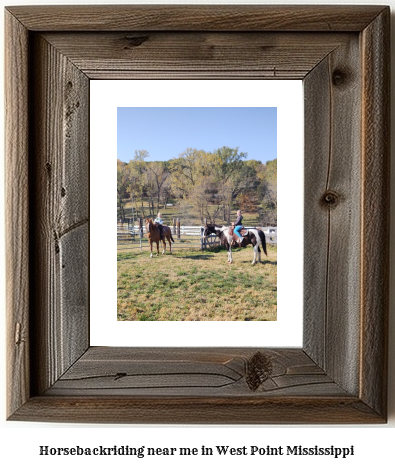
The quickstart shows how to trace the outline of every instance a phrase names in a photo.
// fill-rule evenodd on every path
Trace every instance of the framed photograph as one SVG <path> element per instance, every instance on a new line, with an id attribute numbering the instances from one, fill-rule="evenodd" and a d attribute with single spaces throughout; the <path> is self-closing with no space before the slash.
<path id="1" fill-rule="evenodd" d="M 6 12 L 6 112 L 7 318 L 7 415 L 9 420 L 108 423 L 311 424 L 385 423 L 387 418 L 387 347 L 389 251 L 389 7 L 375 6 L 187 6 L 71 6 L 7 7 Z M 105 292 L 90 290 L 90 241 L 94 236 L 90 200 L 91 151 L 90 128 L 90 90 L 96 80 L 126 80 L 135 85 L 132 93 L 139 94 L 139 81 L 192 81 L 243 83 L 249 81 L 256 86 L 270 80 L 300 80 L 303 84 L 304 115 L 303 210 L 303 267 L 294 282 L 302 281 L 303 346 L 272 347 L 256 336 L 245 344 L 198 346 L 191 344 L 158 346 L 133 343 L 129 346 L 92 345 L 90 331 L 93 297 L 105 297 Z M 199 322 L 206 328 L 215 323 L 220 336 L 226 335 L 221 326 L 245 322 L 224 322 Z M 290 190 L 286 195 L 290 208 L 296 201 Z"/>
<path id="2" fill-rule="evenodd" d="M 302 347 L 303 301 L 303 198 L 303 93 L 302 80 L 95 80 L 90 85 L 90 193 L 90 229 L 99 242 L 90 244 L 90 344 L 118 346 L 242 346 L 258 344 L 274 347 Z M 245 247 L 232 246 L 232 263 L 227 262 L 227 249 L 219 246 L 219 238 L 213 234 L 204 239 L 205 221 L 226 229 L 235 219 L 238 208 L 253 234 L 257 227 L 264 228 L 266 253 L 261 249 L 261 265 L 250 244 Z M 165 254 L 161 243 L 158 257 L 155 242 L 152 259 L 145 225 L 140 219 L 155 218 L 159 211 L 171 234 L 171 254 L 167 240 Z M 280 249 L 277 250 L 277 226 L 281 228 Z M 114 219 L 117 206 L 117 226 L 102 221 Z M 293 196 L 293 205 L 288 204 L 289 190 Z M 277 290 L 288 294 L 277 299 Z M 258 329 L 255 321 L 265 321 Z M 162 178 L 158 187 L 155 174 Z M 102 250 L 115 245 L 117 250 Z M 117 198 L 114 185 L 117 176 Z M 95 295 L 107 291 L 108 295 Z"/>
<path id="3" fill-rule="evenodd" d="M 130 94 L 135 106 L 117 106 L 117 295 L 117 321 L 241 321 L 277 321 L 277 239 L 272 240 L 277 230 L 277 108 L 268 106 L 231 106 L 233 95 L 247 95 L 245 81 L 216 81 L 161 80 L 136 82 L 122 81 L 124 97 Z M 138 87 L 143 101 L 154 94 L 157 106 L 138 106 L 132 90 Z M 255 81 L 250 101 L 257 103 L 259 94 L 264 95 L 260 82 Z M 91 170 L 98 160 L 91 147 Z M 96 81 L 94 85 L 110 85 L 114 82 Z M 261 273 L 256 270 L 257 264 L 263 264 L 265 268 Z M 107 151 L 99 161 L 110 161 Z M 91 142 L 96 131 L 91 126 Z M 197 106 L 190 106 L 192 95 Z M 102 106 L 102 98 L 96 100 Z"/>

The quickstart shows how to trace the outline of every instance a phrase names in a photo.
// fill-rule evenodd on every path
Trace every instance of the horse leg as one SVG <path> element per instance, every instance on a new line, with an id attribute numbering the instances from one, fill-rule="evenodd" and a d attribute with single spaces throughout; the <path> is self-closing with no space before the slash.
<path id="1" fill-rule="evenodd" d="M 258 246 L 257 244 L 253 246 L 254 256 L 254 258 L 252 262 L 252 265 L 255 265 L 256 263 L 256 261 L 258 252 L 257 248 L 258 250 Z"/>
<path id="2" fill-rule="evenodd" d="M 169 244 L 170 254 L 172 254 L 172 246 L 171 241 L 169 236 L 168 240 Z"/>
<path id="3" fill-rule="evenodd" d="M 163 241 L 163 249 L 162 253 L 164 256 L 166 249 L 166 245 L 165 238 L 164 236 L 162 243 Z"/>
<path id="4" fill-rule="evenodd" d="M 227 250 L 227 262 L 230 262 L 230 254 L 229 250 L 230 246 L 229 243 L 225 242 L 225 246 Z"/>
<path id="5" fill-rule="evenodd" d="M 261 258 L 261 251 L 259 245 L 258 248 L 258 262 L 261 263 L 262 263 Z"/>
<path id="6" fill-rule="evenodd" d="M 157 255 L 155 256 L 159 256 L 159 241 L 156 241 L 157 249 Z"/>
<path id="7" fill-rule="evenodd" d="M 257 232 L 257 236 L 258 235 L 256 239 L 257 243 L 258 257 L 258 261 L 259 263 L 263 263 L 261 259 L 261 246 L 263 250 L 266 251 L 265 247 L 264 247 L 262 238 L 261 237 L 259 232 Z"/>
<path id="8" fill-rule="evenodd" d="M 228 262 L 231 263 L 233 262 L 232 255 L 231 245 L 229 243 L 228 250 Z"/>
<path id="9" fill-rule="evenodd" d="M 152 251 L 152 240 L 151 239 L 149 240 L 151 255 L 150 253 L 150 258 L 154 257 L 153 256 Z"/>

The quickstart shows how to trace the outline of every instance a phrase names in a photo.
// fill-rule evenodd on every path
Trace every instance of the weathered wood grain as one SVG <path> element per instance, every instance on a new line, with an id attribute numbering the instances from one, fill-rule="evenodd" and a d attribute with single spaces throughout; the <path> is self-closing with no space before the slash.
<path id="1" fill-rule="evenodd" d="M 81 422 L 166 423 L 379 423 L 386 420 L 386 374 L 388 291 L 388 241 L 389 81 L 388 58 L 389 8 L 382 7 L 211 7 L 207 6 L 175 7 L 12 7 L 7 10 L 7 150 L 7 295 L 8 419 Z M 89 249 L 89 79 L 136 78 L 272 79 L 279 78 L 305 78 L 306 125 L 305 286 L 304 346 L 301 350 L 211 349 L 89 348 Z"/>
<path id="2" fill-rule="evenodd" d="M 360 218 L 360 187 L 361 171 L 360 127 L 361 113 L 359 94 L 362 72 L 359 55 L 359 39 L 357 35 L 333 51 L 305 80 L 305 91 L 309 98 L 306 105 L 305 124 L 306 145 L 305 160 L 305 252 L 315 253 L 313 256 L 306 256 L 304 270 L 305 298 L 304 331 L 306 342 L 306 349 L 336 382 L 353 395 L 358 392 L 359 344 L 360 271 L 361 259 L 359 239 L 362 228 Z M 318 336 L 321 342 L 315 341 Z"/>
<path id="3" fill-rule="evenodd" d="M 28 116 L 29 83 L 28 78 L 28 31 L 9 13 L 5 11 L 5 39 L 6 43 L 5 66 L 5 152 L 6 174 L 5 182 L 6 212 L 6 273 L 7 345 L 7 413 L 10 414 L 17 410 L 30 396 L 30 361 L 29 352 L 30 340 L 29 336 L 30 310 L 29 235 L 29 205 L 30 187 L 29 183 Z"/>
<path id="4" fill-rule="evenodd" d="M 34 214 L 31 225 L 34 236 L 32 240 L 32 259 L 35 275 L 33 281 L 34 327 L 31 333 L 34 339 L 33 364 L 37 372 L 34 383 L 35 393 L 41 393 L 51 386 L 59 376 L 84 353 L 89 344 L 89 291 L 88 282 L 89 250 L 88 231 L 89 207 L 89 80 L 66 57 L 57 51 L 46 41 L 38 35 L 32 43 L 32 49 L 36 60 L 31 79 L 32 94 L 31 126 L 34 139 L 32 150 L 34 165 L 31 171 L 31 208 Z"/>
<path id="5" fill-rule="evenodd" d="M 362 87 L 362 179 L 362 222 L 364 229 L 361 233 L 362 266 L 361 271 L 362 290 L 361 295 L 361 355 L 360 372 L 361 376 L 360 393 L 361 399 L 384 415 L 387 409 L 386 391 L 387 387 L 388 314 L 389 308 L 389 261 L 390 171 L 390 44 L 389 30 L 390 16 L 388 8 L 378 16 L 362 33 L 363 54 L 362 59 L 364 73 Z"/>
<path id="6" fill-rule="evenodd" d="M 159 31 L 251 31 L 362 31 L 384 8 L 380 6 L 348 6 L 344 5 L 332 6 L 282 5 L 248 6 L 234 5 L 230 6 L 186 5 L 179 6 L 171 5 L 150 6 L 106 5 L 98 6 L 68 5 L 63 6 L 46 6 L 8 7 L 9 11 L 18 17 L 21 22 L 31 31 L 143 31 L 153 30 Z"/>
<path id="7" fill-rule="evenodd" d="M 83 396 L 50 397 L 42 396 L 32 398 L 12 416 L 12 420 L 56 422 L 104 423 L 189 424 L 290 424 L 350 424 L 383 423 L 383 419 L 357 398 L 353 397 L 273 397 L 264 399 L 250 398 L 218 397 L 169 397 L 165 399 L 156 397 L 114 397 L 110 394 L 106 397 Z"/>
<path id="8" fill-rule="evenodd" d="M 361 253 L 359 245 L 361 232 L 364 228 L 361 224 L 361 152 L 360 129 L 361 115 L 360 94 L 362 73 L 359 49 L 359 38 L 355 37 L 348 44 L 337 49 L 330 55 L 331 91 L 332 110 L 331 115 L 331 162 L 328 168 L 327 191 L 333 191 L 338 199 L 326 205 L 330 215 L 327 286 L 327 324 L 326 333 L 327 355 L 327 373 L 340 385 L 351 394 L 357 394 L 359 385 L 358 376 L 360 346 L 359 342 L 360 324 L 359 314 L 361 285 L 360 281 Z"/>
<path id="9" fill-rule="evenodd" d="M 60 305 L 61 317 L 60 332 L 62 353 L 60 358 L 62 362 L 62 369 L 67 370 L 85 351 L 89 344 L 89 226 L 83 219 L 80 225 L 71 226 L 69 231 L 61 235 L 59 240 L 60 290 Z"/>
<path id="10" fill-rule="evenodd" d="M 323 58 L 345 42 L 350 35 L 346 33 L 313 35 L 313 33 L 212 33 L 203 32 L 189 33 L 181 32 L 177 33 L 130 32 L 126 33 L 93 33 L 88 35 L 80 33 L 69 34 L 49 33 L 43 36 L 57 50 L 67 57 L 81 70 L 92 79 L 99 79 L 109 75 L 114 79 L 123 78 L 127 79 L 140 78 L 206 78 L 210 79 L 229 78 L 303 79 Z M 296 65 L 294 56 L 299 56 Z"/>
<path id="11" fill-rule="evenodd" d="M 263 365 L 256 368 L 261 379 L 256 388 L 251 386 L 251 372 L 249 366 L 251 359 L 257 351 L 250 349 L 200 349 L 122 348 L 93 347 L 75 364 L 45 393 L 49 396 L 66 395 L 80 396 L 88 393 L 94 395 L 107 395 L 109 390 L 115 395 L 142 396 L 223 396 L 243 397 L 260 396 L 281 396 L 286 391 L 289 396 L 304 396 L 308 394 L 320 396 L 344 396 L 344 390 L 340 387 L 301 350 L 290 349 L 274 350 L 259 350 L 259 354 L 264 358 Z"/>
<path id="12" fill-rule="evenodd" d="M 330 212 L 322 207 L 320 201 L 327 188 L 327 181 L 329 158 L 331 151 L 331 140 L 330 133 L 331 115 L 329 57 L 325 57 L 320 64 L 309 73 L 304 81 L 304 92 L 306 97 L 304 111 L 305 117 L 304 200 L 304 252 L 310 255 L 304 257 L 304 289 L 303 344 L 306 351 L 317 363 L 321 367 L 325 369 L 326 365 L 326 337 L 327 285 L 328 253 L 328 236 Z"/>

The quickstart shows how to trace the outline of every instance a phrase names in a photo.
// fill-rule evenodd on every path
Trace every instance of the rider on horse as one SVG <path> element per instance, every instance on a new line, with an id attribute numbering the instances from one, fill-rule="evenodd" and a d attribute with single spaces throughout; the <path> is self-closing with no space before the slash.
<path id="1" fill-rule="evenodd" d="M 158 213 L 158 214 L 154 222 L 158 228 L 160 233 L 160 239 L 163 240 L 164 240 L 163 229 L 162 224 L 163 226 L 163 220 L 161 214 L 162 213 Z"/>
<path id="2" fill-rule="evenodd" d="M 240 233 L 240 231 L 243 227 L 242 220 L 243 218 L 239 209 L 237 212 L 237 216 L 238 216 L 235 222 L 231 224 L 234 226 L 234 233 L 236 233 L 239 238 L 239 244 L 241 245 L 243 238 Z"/>

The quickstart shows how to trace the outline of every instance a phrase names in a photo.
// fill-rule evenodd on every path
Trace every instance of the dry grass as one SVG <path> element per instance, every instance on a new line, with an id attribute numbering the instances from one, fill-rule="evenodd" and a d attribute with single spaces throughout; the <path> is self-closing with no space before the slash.
<path id="1" fill-rule="evenodd" d="M 234 263 L 230 265 L 226 262 L 227 257 L 225 249 L 217 249 L 210 251 L 200 251 L 178 250 L 173 255 L 167 254 L 149 259 L 149 252 L 118 252 L 118 320 L 125 321 L 275 321 L 277 317 L 277 251 L 275 246 L 268 245 L 268 257 L 262 255 L 263 264 L 252 266 L 253 252 L 251 247 L 233 250 Z"/>
<path id="2" fill-rule="evenodd" d="M 181 225 L 200 225 L 201 221 L 199 216 L 193 206 L 184 206 L 184 213 L 189 214 L 186 216 L 181 213 L 177 204 L 177 199 L 172 199 L 171 201 L 172 205 L 165 208 L 160 205 L 160 211 L 165 224 L 168 225 L 172 225 L 173 218 L 179 217 L 181 221 Z M 258 212 L 249 212 L 243 211 L 243 220 L 245 226 L 258 226 L 262 225 L 260 216 Z M 125 218 L 132 218 L 132 205 L 130 200 L 125 201 Z M 156 217 L 157 212 L 156 211 L 152 214 L 146 201 L 145 200 L 144 205 L 145 217 Z M 238 207 L 233 207 L 231 213 L 230 221 L 235 221 L 237 217 L 237 211 Z M 215 222 L 218 224 L 227 224 L 227 221 L 222 219 L 221 214 L 219 214 Z M 142 216 L 140 199 L 136 203 L 139 212 L 139 216 Z M 210 213 L 214 212 L 211 208 Z"/>

